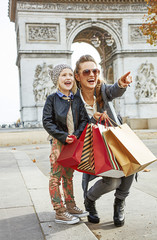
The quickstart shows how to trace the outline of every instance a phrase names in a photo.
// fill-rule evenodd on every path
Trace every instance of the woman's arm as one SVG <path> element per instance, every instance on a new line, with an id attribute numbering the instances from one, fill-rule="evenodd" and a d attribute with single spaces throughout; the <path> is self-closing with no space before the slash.
<path id="1" fill-rule="evenodd" d="M 107 97 L 109 101 L 111 101 L 115 98 L 117 97 L 121 97 L 124 93 L 126 90 L 126 89 L 128 86 L 132 81 L 132 76 L 130 76 L 130 72 L 127 73 L 120 78 L 116 83 L 112 85 L 108 85 L 106 84 L 102 85 L 102 96 L 104 96 L 104 92 L 105 92 Z"/>

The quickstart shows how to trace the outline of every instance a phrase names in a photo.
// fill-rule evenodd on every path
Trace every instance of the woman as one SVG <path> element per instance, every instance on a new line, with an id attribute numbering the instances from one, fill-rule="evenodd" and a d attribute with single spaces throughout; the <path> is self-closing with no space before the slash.
<path id="1" fill-rule="evenodd" d="M 96 63 L 92 56 L 88 55 L 84 55 L 77 61 L 75 69 L 75 78 L 78 86 L 80 90 L 78 94 L 81 96 L 83 102 L 91 122 L 96 123 L 101 116 L 102 121 L 105 117 L 107 111 L 108 116 L 116 122 L 119 123 L 118 119 L 111 104 L 111 102 L 114 98 L 122 96 L 126 90 L 127 86 L 132 82 L 132 78 L 129 74 L 130 72 L 127 73 L 118 80 L 119 81 L 112 85 L 107 85 L 101 82 L 99 78 L 99 71 Z M 106 177 L 103 177 L 100 179 L 87 191 L 89 181 L 93 179 L 93 176 L 88 174 L 83 174 L 83 179 L 82 184 L 84 192 L 85 201 L 84 202 L 86 210 L 89 212 L 88 221 L 94 223 L 99 223 L 100 220 L 97 213 L 95 206 L 95 201 L 104 194 L 109 192 L 115 189 L 114 214 L 113 218 L 115 226 L 123 226 L 125 218 L 124 213 L 125 198 L 128 196 L 129 192 L 133 179 L 133 175 L 128 177 L 123 177 L 119 179 Z"/>

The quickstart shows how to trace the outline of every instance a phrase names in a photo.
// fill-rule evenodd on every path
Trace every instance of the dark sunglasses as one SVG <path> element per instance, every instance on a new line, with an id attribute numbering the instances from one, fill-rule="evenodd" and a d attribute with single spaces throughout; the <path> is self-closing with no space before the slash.
<path id="1" fill-rule="evenodd" d="M 89 76 L 91 73 L 92 72 L 95 76 L 99 74 L 100 74 L 100 70 L 96 68 L 94 69 L 87 69 L 83 70 L 82 74 L 84 75 L 82 76 Z"/>

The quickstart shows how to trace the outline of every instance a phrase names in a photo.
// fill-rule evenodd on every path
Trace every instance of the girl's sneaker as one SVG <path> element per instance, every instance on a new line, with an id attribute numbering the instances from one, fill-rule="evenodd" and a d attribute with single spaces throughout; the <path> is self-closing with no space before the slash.
<path id="1" fill-rule="evenodd" d="M 69 204 L 66 204 L 68 212 L 72 215 L 76 217 L 79 217 L 80 218 L 88 216 L 90 214 L 86 211 L 84 211 L 78 208 L 75 204 L 71 203 L 67 203 Z"/>
<path id="2" fill-rule="evenodd" d="M 70 212 L 64 211 L 66 212 L 56 213 L 55 221 L 56 223 L 71 224 L 75 224 L 79 222 L 80 220 L 79 218 L 74 216 L 69 213 Z"/>

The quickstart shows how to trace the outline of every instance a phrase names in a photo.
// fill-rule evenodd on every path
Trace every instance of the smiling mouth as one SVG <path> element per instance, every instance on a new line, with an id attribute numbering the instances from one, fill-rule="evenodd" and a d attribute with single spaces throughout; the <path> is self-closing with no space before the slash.
<path id="1" fill-rule="evenodd" d="M 65 85 L 71 85 L 71 83 L 72 82 L 69 81 L 65 82 Z"/>
<path id="2" fill-rule="evenodd" d="M 96 81 L 93 79 L 90 79 L 87 81 L 92 83 Z"/>

